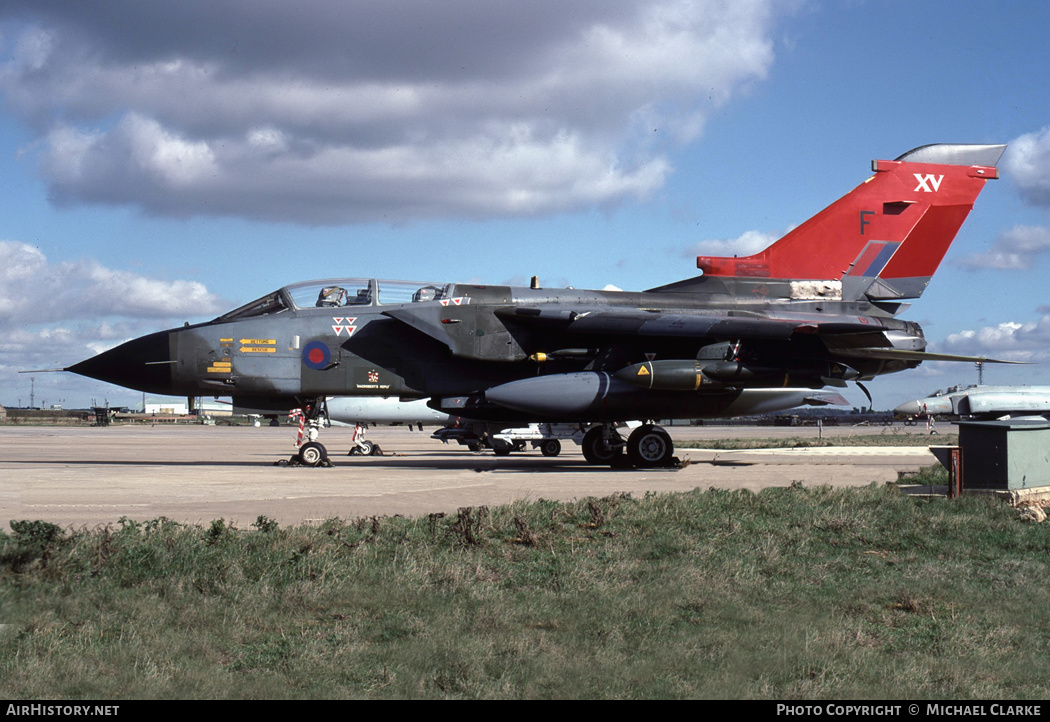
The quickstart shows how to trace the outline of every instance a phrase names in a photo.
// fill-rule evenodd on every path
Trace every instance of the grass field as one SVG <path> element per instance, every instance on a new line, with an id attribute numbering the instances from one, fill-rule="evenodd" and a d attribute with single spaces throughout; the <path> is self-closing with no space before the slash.
<path id="1" fill-rule="evenodd" d="M 318 526 L 282 528 L 262 517 L 249 529 L 232 529 L 220 519 L 203 528 L 159 520 L 72 533 L 42 522 L 16 523 L 0 541 L 0 699 L 256 698 L 482 698 L 1039 699 L 1050 695 L 1050 526 L 1020 522 L 1016 510 L 986 498 L 917 499 L 889 487 L 841 489 L 795 487 L 752 492 L 713 491 L 558 502 L 538 501 L 441 517 L 332 520 Z"/>

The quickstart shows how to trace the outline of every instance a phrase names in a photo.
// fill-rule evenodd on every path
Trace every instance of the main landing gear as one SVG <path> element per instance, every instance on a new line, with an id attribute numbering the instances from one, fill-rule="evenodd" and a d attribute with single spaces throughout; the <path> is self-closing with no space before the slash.
<path id="1" fill-rule="evenodd" d="M 596 465 L 607 465 L 617 468 L 665 468 L 677 465 L 678 461 L 674 456 L 674 447 L 672 439 L 663 428 L 647 423 L 634 429 L 626 441 L 619 434 L 613 426 L 605 424 L 593 427 L 584 436 L 582 443 L 582 450 L 587 462 Z"/>

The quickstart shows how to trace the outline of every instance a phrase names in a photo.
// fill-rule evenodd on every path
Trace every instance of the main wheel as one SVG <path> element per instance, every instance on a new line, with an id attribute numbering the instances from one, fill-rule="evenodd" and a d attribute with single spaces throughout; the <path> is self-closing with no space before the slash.
<path id="1" fill-rule="evenodd" d="M 635 467 L 642 468 L 664 467 L 670 465 L 674 450 L 673 442 L 668 433 L 659 427 L 650 425 L 643 425 L 632 432 L 627 442 L 627 454 L 630 461 Z"/>
<path id="2" fill-rule="evenodd" d="M 327 460 L 327 452 L 324 446 L 317 442 L 307 442 L 301 446 L 298 454 L 299 462 L 306 466 L 318 466 Z"/>
<path id="3" fill-rule="evenodd" d="M 588 431 L 585 435 L 581 445 L 584 456 L 588 463 L 596 465 L 614 465 L 622 454 L 623 448 L 622 442 L 611 444 L 607 443 L 604 437 L 602 426 L 596 426 Z M 619 437 L 616 435 L 615 442 Z"/>

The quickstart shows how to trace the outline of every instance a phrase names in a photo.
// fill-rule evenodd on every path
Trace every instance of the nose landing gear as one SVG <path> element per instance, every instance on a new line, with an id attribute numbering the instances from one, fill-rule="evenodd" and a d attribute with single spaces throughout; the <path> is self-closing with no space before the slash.
<path id="1" fill-rule="evenodd" d="M 276 462 L 281 465 L 317 467 L 332 467 L 327 450 L 317 439 L 321 429 L 328 419 L 328 414 L 326 400 L 322 397 L 301 400 L 299 409 L 292 414 L 299 417 L 299 430 L 296 442 L 299 451 L 289 459 Z"/>
<path id="2" fill-rule="evenodd" d="M 297 457 L 299 464 L 305 466 L 313 466 L 332 465 L 328 461 L 327 451 L 323 445 L 317 442 L 307 442 L 300 447 Z"/>

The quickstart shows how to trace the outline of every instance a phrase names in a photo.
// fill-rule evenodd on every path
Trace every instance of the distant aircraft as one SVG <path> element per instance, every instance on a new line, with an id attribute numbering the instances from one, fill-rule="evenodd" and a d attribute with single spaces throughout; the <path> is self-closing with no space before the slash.
<path id="1" fill-rule="evenodd" d="M 904 417 L 913 417 L 937 415 L 984 420 L 1039 416 L 1050 420 L 1050 386 L 983 386 L 971 385 L 950 387 L 946 390 L 939 390 L 924 398 L 907 401 L 894 409 L 894 415 Z"/>
<path id="2" fill-rule="evenodd" d="M 314 437 L 323 423 L 326 397 L 427 398 L 429 407 L 448 415 L 510 428 L 536 423 L 587 424 L 582 450 L 590 463 L 620 465 L 655 468 L 673 463 L 673 442 L 655 420 L 714 418 L 772 412 L 798 405 L 798 393 L 913 368 L 924 360 L 989 360 L 929 353 L 920 326 L 894 317 L 923 292 L 987 180 L 999 177 L 995 166 L 1006 146 L 937 144 L 917 148 L 893 160 L 873 161 L 874 176 L 761 252 L 747 257 L 698 257 L 700 276 L 641 292 L 530 288 L 454 283 L 414 283 L 350 279 L 298 283 L 277 290 L 208 322 L 146 335 L 71 366 L 68 371 L 153 394 L 232 396 L 235 404 L 277 412 L 300 408 Z M 323 464 L 327 450 L 313 437 L 298 452 L 303 464 Z M 627 420 L 641 422 L 625 440 L 618 431 Z M 816 172 L 821 159 L 815 158 L 795 176 Z"/>

